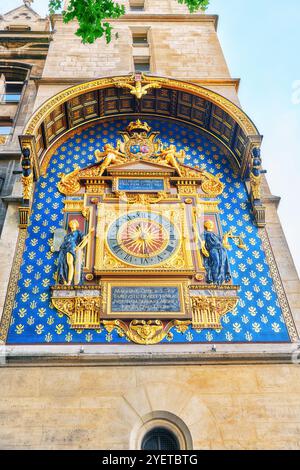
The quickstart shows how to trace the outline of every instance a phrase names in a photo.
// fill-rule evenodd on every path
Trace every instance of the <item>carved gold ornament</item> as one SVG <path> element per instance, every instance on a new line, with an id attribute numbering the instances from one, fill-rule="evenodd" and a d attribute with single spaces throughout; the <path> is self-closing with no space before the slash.
<path id="1" fill-rule="evenodd" d="M 23 199 L 27 200 L 31 200 L 31 199 L 33 192 L 33 173 L 31 172 L 32 173 L 28 176 L 22 176 L 22 180 L 21 178 L 23 189 Z"/>
<path id="2" fill-rule="evenodd" d="M 116 191 L 116 196 L 121 200 L 130 204 L 155 204 L 167 199 L 168 199 L 168 195 L 166 192 L 162 191 L 157 193 L 156 195 L 154 194 L 137 193 L 137 194 L 132 193 L 128 193 L 121 191 Z"/>
<path id="3" fill-rule="evenodd" d="M 52 297 L 52 303 L 55 308 L 60 312 L 68 316 L 70 320 L 71 326 L 73 328 L 79 329 L 84 328 L 93 328 L 91 329 L 99 328 L 100 324 L 101 306 L 101 297 L 75 297 L 71 298 L 57 297 Z"/>
<path id="4" fill-rule="evenodd" d="M 130 93 L 138 99 L 140 99 L 148 93 L 148 90 L 155 89 L 160 89 L 162 85 L 155 81 L 150 83 L 148 81 L 143 74 L 139 76 L 138 74 L 130 77 L 124 80 L 124 79 L 119 81 L 115 81 L 114 85 L 118 88 L 128 89 Z"/>
<path id="5" fill-rule="evenodd" d="M 59 191 L 63 194 L 68 195 L 72 195 L 76 193 L 80 190 L 80 182 L 78 181 L 79 171 L 80 173 L 80 168 L 76 168 L 75 170 L 70 173 L 66 175 L 62 173 L 58 174 L 61 178 L 61 179 L 57 186 Z"/>
<path id="6" fill-rule="evenodd" d="M 227 313 L 231 312 L 237 305 L 238 301 L 238 297 L 216 297 L 200 296 L 191 297 L 192 307 L 192 325 L 194 329 L 205 329 L 203 328 L 221 329 L 221 317 Z"/>
<path id="7" fill-rule="evenodd" d="M 250 184 L 253 197 L 256 200 L 260 200 L 261 198 L 261 184 L 262 178 L 261 174 L 257 176 L 255 176 L 252 172 L 250 175 Z"/>
<path id="8" fill-rule="evenodd" d="M 110 333 L 116 329 L 120 337 L 125 337 L 133 343 L 145 345 L 153 345 L 159 343 L 165 339 L 172 340 L 173 334 L 169 331 L 175 326 L 179 333 L 184 333 L 190 324 L 190 321 L 184 321 L 174 320 L 165 324 L 160 320 L 132 320 L 128 326 L 125 322 L 119 320 L 105 321 L 104 319 L 103 324 L 107 331 Z"/>
<path id="9" fill-rule="evenodd" d="M 203 181 L 201 185 L 202 190 L 211 197 L 216 197 L 222 194 L 225 186 L 224 185 L 217 176 L 215 176 L 205 171 L 203 171 L 204 180 Z"/>

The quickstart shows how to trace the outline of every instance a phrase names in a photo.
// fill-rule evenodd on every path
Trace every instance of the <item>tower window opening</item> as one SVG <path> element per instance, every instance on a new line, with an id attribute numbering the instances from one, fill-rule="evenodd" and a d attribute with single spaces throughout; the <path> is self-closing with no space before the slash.
<path id="1" fill-rule="evenodd" d="M 134 33 L 132 34 L 133 40 L 133 44 L 134 46 L 138 46 L 142 45 L 144 46 L 148 46 L 148 36 L 147 32 L 144 32 L 140 33 Z"/>
<path id="2" fill-rule="evenodd" d="M 149 57 L 147 58 L 134 58 L 134 68 L 135 72 L 150 72 L 150 59 Z"/>
<path id="3" fill-rule="evenodd" d="M 145 8 L 145 4 L 144 0 L 130 0 L 129 4 L 131 12 L 132 11 L 144 11 Z"/>

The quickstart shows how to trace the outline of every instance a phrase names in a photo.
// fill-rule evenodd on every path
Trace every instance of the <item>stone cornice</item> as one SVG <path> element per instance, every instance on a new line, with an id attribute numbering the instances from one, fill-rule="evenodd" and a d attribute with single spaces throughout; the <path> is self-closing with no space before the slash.
<path id="1" fill-rule="evenodd" d="M 292 359 L 292 355 L 288 353 L 276 353 L 270 354 L 264 353 L 247 355 L 243 354 L 226 355 L 214 353 L 165 354 L 157 354 L 153 353 L 147 354 L 112 354 L 90 355 L 82 354 L 78 353 L 77 355 L 11 355 L 6 358 L 6 363 L 1 366 L 3 367 L 72 367 L 87 366 L 91 367 L 106 366 L 140 366 L 163 365 L 181 366 L 204 365 L 247 365 L 270 364 L 293 364 Z"/>
<path id="2" fill-rule="evenodd" d="M 145 22 L 182 22 L 184 23 L 188 22 L 195 23 L 195 22 L 202 23 L 206 22 L 209 23 L 213 23 L 216 31 L 217 31 L 219 15 L 195 14 L 192 15 L 188 14 L 159 14 L 139 12 L 135 14 L 126 14 L 120 18 L 116 19 L 109 19 L 109 23 L 132 22 L 136 22 L 142 25 Z M 53 28 L 56 21 L 62 21 L 62 14 L 56 14 L 51 16 L 51 22 Z"/>
<path id="3" fill-rule="evenodd" d="M 232 345 L 217 344 L 215 348 L 211 345 L 203 344 L 193 345 L 188 349 L 182 345 L 172 348 L 162 345 L 156 348 L 139 346 L 116 347 L 112 348 L 106 345 L 62 346 L 6 346 L 2 353 L 1 361 L 2 367 L 71 367 L 90 366 L 88 367 L 117 365 L 124 366 L 171 365 L 226 365 L 269 364 L 300 364 L 300 351 L 296 343 L 288 344 Z"/>

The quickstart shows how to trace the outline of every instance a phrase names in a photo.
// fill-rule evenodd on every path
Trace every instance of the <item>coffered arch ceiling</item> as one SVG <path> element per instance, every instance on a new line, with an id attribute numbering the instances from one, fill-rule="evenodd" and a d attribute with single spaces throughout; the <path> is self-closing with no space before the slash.
<path id="1" fill-rule="evenodd" d="M 84 83 L 68 88 L 48 100 L 33 114 L 24 131 L 24 135 L 20 137 L 21 145 L 30 144 L 35 165 L 35 173 L 37 178 L 40 173 L 41 164 L 47 152 L 60 137 L 75 128 L 90 122 L 115 116 L 141 116 L 152 115 L 175 119 L 197 126 L 217 139 L 227 148 L 229 157 L 233 165 L 243 178 L 246 175 L 253 147 L 260 146 L 262 139 L 256 127 L 243 110 L 222 96 L 206 88 L 186 82 L 159 77 L 144 76 L 145 81 L 149 83 L 158 81 L 161 87 L 157 89 L 149 89 L 147 94 L 139 100 L 126 89 L 116 87 L 116 82 L 132 82 L 132 76 L 118 77 L 104 78 Z"/>

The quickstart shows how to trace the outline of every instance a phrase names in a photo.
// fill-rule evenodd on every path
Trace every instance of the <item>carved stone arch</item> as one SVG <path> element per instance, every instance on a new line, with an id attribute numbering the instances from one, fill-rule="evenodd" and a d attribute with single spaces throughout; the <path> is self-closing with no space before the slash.
<path id="1" fill-rule="evenodd" d="M 175 414 L 162 410 L 156 410 L 145 415 L 142 419 L 143 422 L 141 426 L 138 422 L 130 434 L 130 443 L 129 448 L 133 450 L 141 450 L 143 439 L 148 432 L 157 428 L 165 428 L 176 436 L 179 444 L 180 450 L 193 450 L 193 441 L 191 433 L 188 427 L 182 419 Z"/>
<path id="2" fill-rule="evenodd" d="M 144 384 L 129 391 L 123 395 L 124 402 L 119 417 L 122 421 L 122 413 L 124 419 L 128 419 L 130 429 L 129 442 L 128 444 L 130 449 L 139 449 L 143 438 L 146 432 L 152 428 L 160 425 L 172 431 L 178 438 L 184 450 L 199 449 L 203 443 L 211 440 L 213 435 L 214 442 L 221 442 L 222 437 L 212 411 L 201 398 L 194 388 L 184 383 L 180 384 L 176 383 L 173 374 L 163 381 L 151 381 L 152 373 L 146 375 L 146 370 Z"/>

